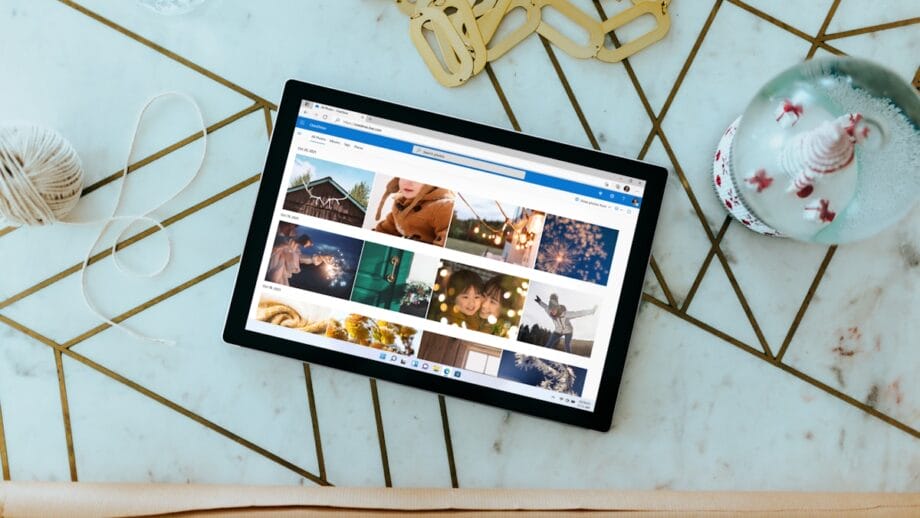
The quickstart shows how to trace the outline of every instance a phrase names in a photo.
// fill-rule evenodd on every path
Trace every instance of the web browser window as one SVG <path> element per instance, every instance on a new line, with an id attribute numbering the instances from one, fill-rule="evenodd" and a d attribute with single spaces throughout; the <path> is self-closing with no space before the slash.
<path id="1" fill-rule="evenodd" d="M 290 147 L 257 285 L 246 329 L 390 364 L 589 411 L 594 409 L 644 188 L 643 181 L 308 101 L 303 101 Z"/>

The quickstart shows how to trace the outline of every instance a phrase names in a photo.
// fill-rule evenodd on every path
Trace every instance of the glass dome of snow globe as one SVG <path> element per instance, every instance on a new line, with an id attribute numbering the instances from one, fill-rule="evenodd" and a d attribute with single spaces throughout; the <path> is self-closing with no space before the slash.
<path id="1" fill-rule="evenodd" d="M 845 243 L 868 237 L 896 223 L 910 210 L 920 195 L 920 97 L 908 83 L 894 73 L 874 63 L 854 58 L 825 58 L 808 61 L 788 69 L 766 84 L 722 137 L 714 158 L 713 181 L 723 206 L 745 226 L 760 233 L 825 244 Z"/>

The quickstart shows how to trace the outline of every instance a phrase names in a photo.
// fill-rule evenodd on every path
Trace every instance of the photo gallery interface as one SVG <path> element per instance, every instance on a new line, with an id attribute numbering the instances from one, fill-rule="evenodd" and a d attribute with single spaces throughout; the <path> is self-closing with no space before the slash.
<path id="1" fill-rule="evenodd" d="M 246 327 L 258 332 L 467 383 L 472 383 L 588 411 L 594 409 L 644 188 L 642 181 L 308 101 L 302 101 Z"/>

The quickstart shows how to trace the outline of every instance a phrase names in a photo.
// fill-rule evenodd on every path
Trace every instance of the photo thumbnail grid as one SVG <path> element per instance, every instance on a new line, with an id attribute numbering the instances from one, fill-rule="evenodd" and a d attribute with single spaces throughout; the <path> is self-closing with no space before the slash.
<path id="1" fill-rule="evenodd" d="M 428 370 L 430 361 L 431 372 L 437 374 L 446 366 L 574 396 L 581 396 L 587 369 L 431 332 L 354 312 L 313 304 L 278 294 L 263 294 L 259 300 L 256 312 L 257 320 L 288 329 L 325 337 L 355 346 L 379 350 L 384 358 L 392 354 L 401 355 L 401 365 L 407 365 L 414 358 L 413 365 Z"/>
<path id="2" fill-rule="evenodd" d="M 618 233 L 615 229 L 560 216 L 408 179 L 376 173 L 296 153 L 293 160 L 283 209 L 298 213 L 453 250 L 472 255 L 600 285 L 608 284 Z"/>

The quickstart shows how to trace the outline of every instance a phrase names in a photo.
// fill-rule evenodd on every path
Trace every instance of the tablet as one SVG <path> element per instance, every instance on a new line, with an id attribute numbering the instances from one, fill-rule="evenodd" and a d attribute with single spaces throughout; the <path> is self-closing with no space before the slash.
<path id="1" fill-rule="evenodd" d="M 609 430 L 667 175 L 662 167 L 292 80 L 285 86 L 224 330 L 226 342 L 593 429 Z"/>

